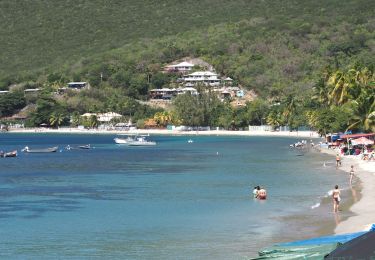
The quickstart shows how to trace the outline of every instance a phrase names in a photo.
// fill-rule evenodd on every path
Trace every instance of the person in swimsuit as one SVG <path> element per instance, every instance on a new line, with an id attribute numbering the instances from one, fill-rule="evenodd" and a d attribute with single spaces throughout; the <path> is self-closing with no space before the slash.
<path id="1" fill-rule="evenodd" d="M 334 212 L 338 212 L 339 208 L 339 204 L 341 199 L 340 198 L 340 191 L 337 184 L 336 186 L 335 184 L 335 188 L 332 193 L 333 203 L 333 210 Z"/>
<path id="2" fill-rule="evenodd" d="M 336 159 L 336 167 L 337 169 L 340 165 L 341 167 L 341 159 L 339 154 L 337 152 Z"/>
<path id="3" fill-rule="evenodd" d="M 260 186 L 256 186 L 255 188 L 254 186 L 253 194 L 254 198 L 258 198 L 258 193 L 260 189 Z"/>
<path id="4" fill-rule="evenodd" d="M 264 188 L 260 188 L 259 192 L 258 190 L 258 194 L 257 198 L 261 200 L 265 200 L 267 198 L 267 194 L 265 189 Z"/>
<path id="5" fill-rule="evenodd" d="M 352 185 L 352 181 L 354 174 L 354 167 L 355 166 L 351 165 L 350 176 L 350 185 Z"/>

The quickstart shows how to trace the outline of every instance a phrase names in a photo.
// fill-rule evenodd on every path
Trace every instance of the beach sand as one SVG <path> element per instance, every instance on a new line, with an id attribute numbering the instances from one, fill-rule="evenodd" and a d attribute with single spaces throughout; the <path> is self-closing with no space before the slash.
<path id="1" fill-rule="evenodd" d="M 294 132 L 286 131 L 235 131 L 221 130 L 199 131 L 181 131 L 177 130 L 157 129 L 149 129 L 121 130 L 88 129 L 68 128 L 50 129 L 52 128 L 15 128 L 8 131 L 14 133 L 54 133 L 91 134 L 139 134 L 162 135 L 182 135 L 191 136 L 200 135 L 235 136 L 279 136 L 309 138 L 318 138 L 319 136 L 316 132 L 312 131 L 292 131 Z"/>
<path id="2" fill-rule="evenodd" d="M 357 195 L 358 199 L 349 209 L 354 215 L 340 222 L 339 222 L 334 231 L 337 234 L 343 234 L 369 230 L 372 224 L 375 224 L 375 199 L 374 201 L 375 193 L 375 161 L 367 161 L 361 160 L 359 156 L 344 156 L 342 159 L 342 165 L 340 168 L 348 177 L 348 184 L 349 182 L 349 176 L 350 166 L 354 164 L 354 172 L 353 186 L 360 186 L 361 194 Z M 321 151 L 332 155 L 333 156 L 337 154 L 337 150 L 331 149 L 322 149 Z M 338 212 L 338 218 L 342 213 L 343 212 Z M 357 191 L 354 187 L 353 192 Z"/>

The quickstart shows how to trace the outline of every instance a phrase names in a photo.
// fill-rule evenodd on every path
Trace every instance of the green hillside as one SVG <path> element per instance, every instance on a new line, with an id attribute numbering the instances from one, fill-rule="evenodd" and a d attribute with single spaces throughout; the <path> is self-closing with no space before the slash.
<path id="1" fill-rule="evenodd" d="M 153 39 L 168 35 L 199 29 L 203 30 L 211 25 L 246 20 L 255 22 L 259 25 L 251 29 L 256 32 L 246 32 L 254 34 L 266 34 L 269 29 L 278 31 L 289 30 L 299 34 L 314 27 L 318 28 L 340 24 L 345 24 L 350 27 L 354 24 L 363 24 L 373 18 L 374 1 L 366 0 L 327 1 L 323 0 L 312 1 L 308 0 L 254 0 L 250 1 L 242 0 L 165 1 L 137 0 L 113 0 L 109 1 L 99 0 L 40 0 L 24 1 L 2 0 L 0 4 L 0 50 L 0 75 L 4 76 L 10 73 L 33 70 L 41 68 L 57 68 L 67 62 L 73 63 L 80 59 L 118 47 L 128 43 L 134 43 L 141 39 Z"/>
<path id="2" fill-rule="evenodd" d="M 86 112 L 114 111 L 136 120 L 144 120 L 158 114 L 163 122 L 183 122 L 188 125 L 209 125 L 236 129 L 266 121 L 274 127 L 285 125 L 295 128 L 302 125 L 317 128 L 321 132 L 342 130 L 348 127 L 363 130 L 375 129 L 374 99 L 375 37 L 375 0 L 214 0 L 158 1 L 50 0 L 15 1 L 11 0 L 1 0 L 0 5 L 0 90 L 6 90 L 17 84 L 10 94 L 0 96 L 0 117 L 12 116 L 25 105 L 36 108 L 29 116 L 29 125 L 51 124 L 56 125 L 69 123 L 68 119 Z M 219 75 L 232 77 L 235 84 L 258 94 L 259 99 L 243 108 L 232 108 L 229 103 L 210 102 L 216 98 L 201 96 L 202 100 L 176 100 L 172 116 L 151 108 L 138 100 L 146 100 L 148 91 L 153 88 L 169 87 L 178 75 L 160 73 L 166 64 L 186 57 L 199 58 L 213 65 Z M 70 81 L 88 81 L 93 88 L 79 92 L 71 92 L 55 96 L 57 89 Z M 41 94 L 37 97 L 21 97 L 23 88 L 41 88 Z M 327 125 L 319 125 L 319 122 L 331 122 Z M 188 119 L 182 117 L 192 112 Z"/>

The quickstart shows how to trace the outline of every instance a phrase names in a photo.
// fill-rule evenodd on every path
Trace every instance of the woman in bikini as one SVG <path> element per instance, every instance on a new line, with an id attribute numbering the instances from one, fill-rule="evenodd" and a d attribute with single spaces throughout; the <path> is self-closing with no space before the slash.
<path id="1" fill-rule="evenodd" d="M 352 180 L 354 176 L 354 167 L 355 166 L 351 165 L 350 176 L 350 185 L 352 185 Z"/>
<path id="2" fill-rule="evenodd" d="M 333 203 L 333 210 L 334 212 L 338 212 L 339 208 L 339 204 L 341 199 L 340 198 L 340 190 L 338 189 L 338 185 L 336 185 L 335 188 L 332 193 Z"/>

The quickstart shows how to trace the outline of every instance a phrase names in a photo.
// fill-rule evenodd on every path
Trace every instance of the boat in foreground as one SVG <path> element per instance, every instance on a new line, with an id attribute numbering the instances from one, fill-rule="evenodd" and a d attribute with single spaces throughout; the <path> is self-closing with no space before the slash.
<path id="1" fill-rule="evenodd" d="M 118 144 L 130 144 L 128 143 L 133 142 L 136 140 L 131 136 L 127 136 L 129 137 L 123 138 L 118 137 L 114 138 L 115 143 Z"/>
<path id="2" fill-rule="evenodd" d="M 13 150 L 15 151 L 7 152 L 2 152 L 1 150 L 0 155 L 0 157 L 5 157 L 3 158 L 8 157 L 17 157 L 17 150 Z"/>
<path id="3" fill-rule="evenodd" d="M 56 152 L 58 149 L 57 145 L 56 147 L 47 148 L 31 149 L 27 146 L 21 151 L 29 153 L 45 153 Z"/>

